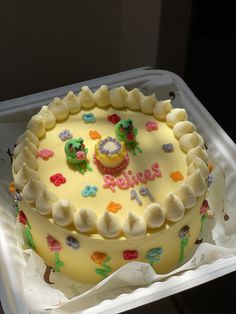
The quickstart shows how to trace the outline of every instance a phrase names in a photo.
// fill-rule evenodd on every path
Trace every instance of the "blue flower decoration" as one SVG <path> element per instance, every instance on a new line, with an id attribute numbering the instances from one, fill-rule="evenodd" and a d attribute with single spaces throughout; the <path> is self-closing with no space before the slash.
<path id="1" fill-rule="evenodd" d="M 154 262 L 158 262 L 160 259 L 161 254 L 163 253 L 163 249 L 160 247 L 156 248 L 153 248 L 149 250 L 146 256 L 146 258 L 151 265 L 153 265 Z"/>
<path id="2" fill-rule="evenodd" d="M 97 186 L 91 185 L 86 185 L 82 191 L 81 193 L 84 197 L 93 196 L 91 197 L 95 196 L 98 189 Z"/>
<path id="3" fill-rule="evenodd" d="M 66 241 L 66 245 L 67 245 L 73 249 L 78 250 L 80 248 L 80 244 L 78 240 L 71 236 L 67 236 Z"/>
<path id="4" fill-rule="evenodd" d="M 73 136 L 71 132 L 69 130 L 65 129 L 63 131 L 58 134 L 60 135 L 58 135 L 61 140 L 64 141 L 65 141 L 72 138 Z"/>
<path id="5" fill-rule="evenodd" d="M 174 148 L 172 143 L 166 143 L 168 144 L 163 144 L 162 147 L 163 151 L 167 153 L 175 151 L 174 150 Z"/>
<path id="6" fill-rule="evenodd" d="M 95 117 L 93 113 L 86 113 L 82 115 L 82 119 L 83 119 L 85 123 L 92 123 L 96 122 L 96 121 Z"/>

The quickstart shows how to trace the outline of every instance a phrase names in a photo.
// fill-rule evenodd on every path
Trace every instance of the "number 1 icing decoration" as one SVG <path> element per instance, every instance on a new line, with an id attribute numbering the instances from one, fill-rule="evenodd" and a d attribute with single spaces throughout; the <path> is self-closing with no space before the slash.
<path id="1" fill-rule="evenodd" d="M 138 196 L 137 192 L 135 191 L 137 190 L 132 189 L 131 192 L 131 197 L 130 195 L 131 200 L 134 200 L 134 198 L 137 202 L 139 206 L 142 206 L 142 202 Z"/>
<path id="2" fill-rule="evenodd" d="M 148 196 L 151 202 L 154 202 L 155 200 L 154 196 L 151 194 L 150 190 L 146 187 L 140 187 L 139 192 L 142 196 Z"/>
<path id="3" fill-rule="evenodd" d="M 155 199 L 153 195 L 151 193 L 148 187 L 140 187 L 139 191 L 140 195 L 144 196 L 148 196 L 150 201 L 153 202 L 155 201 Z M 131 192 L 130 196 L 131 200 L 136 200 L 139 206 L 142 206 L 142 202 L 139 197 L 135 189 L 132 189 Z"/>

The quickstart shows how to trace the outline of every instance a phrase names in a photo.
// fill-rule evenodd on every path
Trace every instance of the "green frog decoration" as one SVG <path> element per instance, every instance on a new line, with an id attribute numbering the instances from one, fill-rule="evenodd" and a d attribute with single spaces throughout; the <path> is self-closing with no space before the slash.
<path id="1" fill-rule="evenodd" d="M 115 126 L 115 130 L 116 136 L 119 141 L 124 142 L 127 148 L 135 155 L 136 155 L 136 150 L 140 153 L 142 153 L 142 151 L 138 144 L 137 140 L 136 142 L 136 137 L 138 133 L 138 129 L 136 128 L 134 128 L 133 123 L 131 119 L 123 119 L 116 123 Z"/>
<path id="2" fill-rule="evenodd" d="M 71 139 L 66 142 L 64 149 L 66 155 L 66 159 L 69 163 L 73 164 L 78 171 L 82 174 L 84 174 L 86 170 L 91 171 L 92 171 L 92 169 L 89 164 L 89 162 L 87 158 L 88 148 L 85 148 L 85 146 L 84 142 L 82 138 L 77 138 L 79 139 Z"/>

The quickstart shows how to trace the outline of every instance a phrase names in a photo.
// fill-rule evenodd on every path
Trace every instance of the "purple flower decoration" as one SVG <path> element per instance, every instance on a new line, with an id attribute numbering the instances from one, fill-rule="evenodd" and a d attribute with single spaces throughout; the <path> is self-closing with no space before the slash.
<path id="1" fill-rule="evenodd" d="M 190 227 L 187 225 L 186 225 L 180 229 L 179 234 L 178 234 L 180 239 L 183 239 L 189 236 Z"/>
<path id="2" fill-rule="evenodd" d="M 65 141 L 72 138 L 73 136 L 71 132 L 69 130 L 65 129 L 63 131 L 58 134 L 60 135 L 58 135 L 61 140 L 64 141 Z"/>
<path id="3" fill-rule="evenodd" d="M 163 144 L 162 147 L 163 151 L 167 153 L 173 152 L 174 150 L 173 144 L 171 143 L 166 143 L 168 144 Z"/>
<path id="4" fill-rule="evenodd" d="M 75 238 L 71 236 L 67 236 L 66 241 L 67 246 L 71 247 L 73 249 L 78 250 L 80 248 L 80 244 L 78 240 Z"/>
<path id="5" fill-rule="evenodd" d="M 213 182 L 214 181 L 213 178 L 212 174 L 209 174 L 207 180 L 207 186 L 210 187 L 210 186 Z"/>
<path id="6" fill-rule="evenodd" d="M 19 191 L 16 191 L 14 197 L 15 201 L 21 201 L 22 199 L 22 197 Z"/>

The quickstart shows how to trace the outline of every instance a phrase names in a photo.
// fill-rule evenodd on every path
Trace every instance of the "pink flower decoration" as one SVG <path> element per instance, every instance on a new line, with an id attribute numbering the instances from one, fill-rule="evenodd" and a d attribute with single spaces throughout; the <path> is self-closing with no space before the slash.
<path id="1" fill-rule="evenodd" d="M 116 114 L 111 114 L 113 115 L 108 115 L 107 118 L 107 120 L 113 124 L 119 123 L 118 122 L 122 119 Z"/>
<path id="2" fill-rule="evenodd" d="M 209 210 L 209 205 L 207 200 L 204 200 L 200 209 L 200 214 L 204 214 L 208 211 L 206 210 Z"/>
<path id="3" fill-rule="evenodd" d="M 64 183 L 66 182 L 66 178 L 60 173 L 57 173 L 55 174 L 51 176 L 50 175 L 50 180 L 53 184 L 54 183 L 55 186 L 59 186 Z"/>
<path id="4" fill-rule="evenodd" d="M 76 159 L 79 160 L 85 160 L 86 158 L 85 152 L 83 151 L 78 151 L 76 154 Z"/>
<path id="5" fill-rule="evenodd" d="M 55 154 L 54 153 L 52 150 L 45 148 L 41 150 L 39 150 L 37 155 L 39 156 L 37 157 L 40 157 L 45 160 L 49 160 L 47 159 L 51 157 Z"/>
<path id="6" fill-rule="evenodd" d="M 52 252 L 59 252 L 61 250 L 61 246 L 60 242 L 59 242 L 54 238 L 50 235 L 48 236 L 47 237 L 47 242 L 48 246 Z"/>
<path id="7" fill-rule="evenodd" d="M 147 120 L 145 126 L 146 124 L 146 129 L 149 133 L 150 132 L 154 130 L 157 130 L 158 128 L 157 122 L 154 120 Z"/>
<path id="8" fill-rule="evenodd" d="M 123 252 L 123 258 L 126 260 L 130 260 L 137 259 L 138 257 L 138 251 L 136 250 L 126 250 L 124 251 Z"/>

